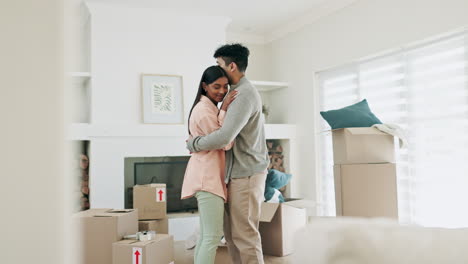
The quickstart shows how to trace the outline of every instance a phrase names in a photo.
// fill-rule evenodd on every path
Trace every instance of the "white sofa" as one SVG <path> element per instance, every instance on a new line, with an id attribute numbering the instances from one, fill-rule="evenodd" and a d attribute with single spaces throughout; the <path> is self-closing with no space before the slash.
<path id="1" fill-rule="evenodd" d="M 408 226 L 400 225 L 395 221 L 387 219 L 341 218 L 314 218 L 305 228 L 296 234 L 296 249 L 293 255 L 293 263 L 330 264 L 461 264 L 468 264 L 468 229 L 457 229 L 427 228 L 416 226 Z"/>

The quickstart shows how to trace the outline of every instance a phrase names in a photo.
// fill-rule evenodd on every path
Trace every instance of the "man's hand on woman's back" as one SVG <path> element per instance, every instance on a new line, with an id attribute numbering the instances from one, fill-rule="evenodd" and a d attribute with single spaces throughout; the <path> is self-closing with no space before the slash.
<path id="1" fill-rule="evenodd" d="M 234 90 L 233 90 L 229 92 L 224 99 L 223 103 L 221 107 L 221 110 L 227 111 L 228 108 L 230 104 L 234 101 L 238 94 L 238 91 Z"/>

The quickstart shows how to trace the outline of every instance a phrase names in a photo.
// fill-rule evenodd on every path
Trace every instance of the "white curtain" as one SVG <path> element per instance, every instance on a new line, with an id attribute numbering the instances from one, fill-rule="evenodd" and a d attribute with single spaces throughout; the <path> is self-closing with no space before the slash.
<path id="1" fill-rule="evenodd" d="M 464 32 L 399 50 L 390 54 L 360 61 L 341 67 L 318 73 L 320 110 L 329 110 L 344 107 L 363 99 L 367 99 L 371 109 L 382 122 L 397 124 L 406 130 L 409 145 L 403 149 L 397 149 L 398 197 L 400 221 L 404 223 L 414 223 L 426 226 L 455 227 L 468 227 L 468 212 L 465 208 L 468 199 L 468 34 Z M 320 193 L 322 215 L 335 215 L 334 201 L 332 144 L 329 126 L 321 118 L 319 135 Z"/>

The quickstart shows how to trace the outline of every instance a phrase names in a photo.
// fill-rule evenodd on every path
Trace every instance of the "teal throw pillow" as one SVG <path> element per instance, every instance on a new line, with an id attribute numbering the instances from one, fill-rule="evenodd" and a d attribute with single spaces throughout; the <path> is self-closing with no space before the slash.
<path id="1" fill-rule="evenodd" d="M 274 196 L 276 188 L 276 190 L 281 188 L 288 184 L 292 176 L 293 175 L 289 174 L 273 169 L 269 169 L 271 170 L 268 170 L 267 178 L 265 184 L 265 191 L 264 193 L 265 201 L 269 201 Z M 278 198 L 280 202 L 284 202 L 284 197 L 280 194 Z"/>
<path id="2" fill-rule="evenodd" d="M 283 196 L 279 190 L 275 189 L 276 188 L 266 186 L 265 191 L 264 197 L 266 202 L 270 201 L 272 199 L 276 192 L 278 193 L 278 199 L 279 203 L 281 203 L 285 202 L 285 200 Z"/>
<path id="3" fill-rule="evenodd" d="M 266 183 L 265 185 L 268 187 L 273 187 L 271 188 L 279 189 L 288 184 L 292 176 L 293 175 L 289 174 L 273 169 L 269 169 L 267 176 Z"/>
<path id="4" fill-rule="evenodd" d="M 265 186 L 264 196 L 265 200 L 265 201 L 269 201 L 273 196 L 275 192 L 275 188 L 267 186 Z"/>
<path id="5" fill-rule="evenodd" d="M 369 107 L 366 99 L 365 99 L 357 103 L 340 109 L 325 111 L 320 112 L 321 116 L 325 119 L 332 129 L 346 128 L 351 127 L 370 127 L 375 124 L 383 124 L 371 111 Z"/>

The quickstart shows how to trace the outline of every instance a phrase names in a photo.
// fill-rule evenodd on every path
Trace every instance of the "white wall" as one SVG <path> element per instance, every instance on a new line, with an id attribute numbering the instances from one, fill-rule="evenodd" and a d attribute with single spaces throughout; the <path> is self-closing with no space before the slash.
<path id="1" fill-rule="evenodd" d="M 246 76 L 251 80 L 265 81 L 272 80 L 270 74 L 270 66 L 269 68 L 270 60 L 269 53 L 264 44 L 260 44 L 244 42 L 240 42 L 249 48 L 250 53 L 249 60 L 249 64 L 246 72 Z"/>
<path id="2" fill-rule="evenodd" d="M 225 29 L 228 19 L 220 17 L 191 17 L 174 14 L 161 13 L 156 9 L 151 9 L 109 6 L 94 4 L 90 6 L 92 26 L 91 67 L 93 78 L 92 109 L 92 123 L 131 124 L 138 124 L 142 121 L 140 75 L 144 73 L 183 75 L 184 93 L 184 98 L 194 98 L 202 72 L 208 66 L 215 64 L 215 60 L 212 56 L 215 48 L 225 42 Z M 185 100 L 185 111 L 188 112 L 193 101 Z"/>
<path id="3" fill-rule="evenodd" d="M 249 64 L 246 73 L 247 78 L 251 80 L 263 81 L 272 80 L 270 75 L 271 71 L 269 65 L 271 60 L 269 51 L 268 51 L 262 36 L 253 36 L 249 34 L 239 34 L 231 32 L 226 32 L 226 43 L 240 43 L 248 48 L 250 52 L 249 60 Z"/>
<path id="4" fill-rule="evenodd" d="M 204 69 L 216 62 L 212 56 L 216 47 L 225 42 L 225 28 L 229 20 L 221 17 L 193 17 L 170 14 L 153 9 L 127 8 L 93 3 L 89 5 L 91 14 L 91 32 L 92 112 L 91 122 L 93 126 L 104 127 L 104 134 L 118 134 L 118 136 L 91 137 L 90 156 L 91 161 L 90 172 L 91 207 L 102 207 L 124 208 L 124 157 L 188 155 L 185 145 L 186 125 L 175 125 L 168 129 L 176 132 L 171 136 L 146 135 L 148 131 L 167 130 L 167 126 L 150 124 L 142 125 L 142 114 L 140 77 L 142 73 L 183 75 L 184 110 L 186 119 L 197 90 L 199 80 Z M 105 131 L 107 129 L 119 131 Z"/>
<path id="5" fill-rule="evenodd" d="M 343 9 L 279 40 L 269 43 L 266 48 L 271 58 L 271 74 L 275 79 L 293 82 L 291 97 L 294 102 L 291 106 L 298 122 L 298 140 L 301 144 L 298 163 L 303 197 L 316 199 L 316 166 L 314 136 L 317 130 L 314 124 L 317 115 L 314 111 L 313 77 L 315 72 L 339 65 L 364 57 L 416 41 L 457 29 L 468 25 L 468 17 L 465 13 L 468 9 L 468 0 L 361 0 Z"/>

